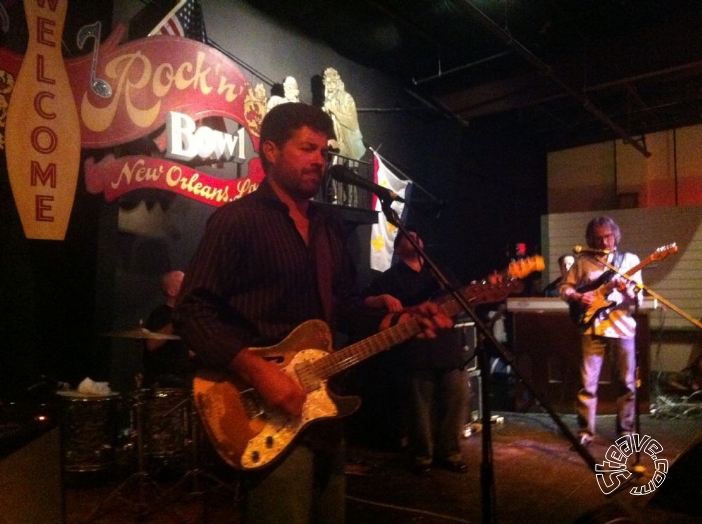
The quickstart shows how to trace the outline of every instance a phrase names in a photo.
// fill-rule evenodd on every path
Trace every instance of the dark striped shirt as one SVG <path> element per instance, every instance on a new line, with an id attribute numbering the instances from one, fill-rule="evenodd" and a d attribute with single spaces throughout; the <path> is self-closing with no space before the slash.
<path id="1" fill-rule="evenodd" d="M 174 313 L 175 324 L 186 345 L 198 355 L 198 359 L 205 367 L 225 369 L 241 348 L 269 346 L 280 341 L 295 327 L 306 320 L 319 319 L 341 321 L 350 319 L 359 308 L 360 301 L 355 289 L 355 273 L 352 260 L 345 247 L 341 222 L 330 209 L 311 202 L 308 214 L 310 221 L 309 245 L 305 244 L 289 214 L 287 206 L 280 201 L 265 179 L 255 192 L 216 210 L 209 220 L 202 240 L 186 273 L 180 297 Z M 330 260 L 332 297 L 328 297 L 335 314 L 333 319 L 326 318 L 317 280 L 317 262 L 320 258 Z M 327 256 L 320 256 L 320 239 L 329 238 Z M 376 327 L 380 321 L 375 314 L 372 321 Z M 340 322 L 341 329 L 349 324 Z"/>

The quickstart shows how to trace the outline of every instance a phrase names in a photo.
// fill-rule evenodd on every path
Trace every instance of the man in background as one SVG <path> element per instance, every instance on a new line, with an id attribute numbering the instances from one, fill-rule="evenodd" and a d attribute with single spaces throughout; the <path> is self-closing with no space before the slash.
<path id="1" fill-rule="evenodd" d="M 190 388 L 194 371 L 194 367 L 188 351 L 182 342 L 175 334 L 172 322 L 172 312 L 185 275 L 182 271 L 175 270 L 168 272 L 161 277 L 160 285 L 164 298 L 164 303 L 151 312 L 144 327 L 156 335 L 152 338 L 144 339 L 143 368 L 143 386 L 149 388 L 153 387 L 174 388 Z"/>
<path id="2" fill-rule="evenodd" d="M 418 474 L 426 474 L 434 465 L 455 472 L 466 472 L 467 466 L 463 459 L 460 446 L 462 433 L 467 417 L 469 394 L 469 382 L 465 367 L 467 356 L 463 346 L 460 332 L 456 329 L 443 331 L 435 340 L 410 340 L 395 350 L 397 356 L 395 373 L 406 374 L 407 380 L 397 380 L 399 384 L 408 383 L 408 389 L 397 394 L 408 395 L 410 410 L 407 422 L 413 471 Z M 394 242 L 394 250 L 399 262 L 374 279 L 367 289 L 365 303 L 371 307 L 379 307 L 395 313 L 437 297 L 443 290 L 424 259 L 409 240 L 404 232 L 400 230 Z M 422 247 L 422 242 L 415 231 L 408 231 L 409 235 Z"/>
<path id="3" fill-rule="evenodd" d="M 588 223 L 585 234 L 588 247 L 593 251 L 578 256 L 559 287 L 560 297 L 582 313 L 578 321 L 581 332 L 581 385 L 576 402 L 580 444 L 588 446 L 596 436 L 597 393 L 600 373 L 606 352 L 613 352 L 617 368 L 616 381 L 618 388 L 616 430 L 618 437 L 635 431 L 636 395 L 636 348 L 635 344 L 636 322 L 629 309 L 643 299 L 642 293 L 637 293 L 637 284 L 642 284 L 641 271 L 636 272 L 629 281 L 608 268 L 605 261 L 624 274 L 639 264 L 639 257 L 631 253 L 622 252 L 617 249 L 621 239 L 620 228 L 611 217 L 602 216 L 594 218 Z M 612 303 L 611 307 L 600 308 L 599 299 L 602 295 L 606 296 L 606 303 Z M 598 310 L 586 323 L 584 314 L 590 315 L 594 310 Z"/>
<path id="4" fill-rule="evenodd" d="M 559 287 L 565 276 L 575 260 L 574 255 L 564 254 L 559 257 L 558 260 L 560 275 L 546 286 L 543 291 L 543 297 L 559 298 Z"/>

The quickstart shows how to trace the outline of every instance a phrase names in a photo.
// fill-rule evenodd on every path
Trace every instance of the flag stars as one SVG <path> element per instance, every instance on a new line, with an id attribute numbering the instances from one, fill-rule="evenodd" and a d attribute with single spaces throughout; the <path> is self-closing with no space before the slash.
<path id="1" fill-rule="evenodd" d="M 382 236 L 383 235 L 377 235 L 371 240 L 371 244 L 375 252 L 380 252 L 385 248 L 386 244 Z"/>

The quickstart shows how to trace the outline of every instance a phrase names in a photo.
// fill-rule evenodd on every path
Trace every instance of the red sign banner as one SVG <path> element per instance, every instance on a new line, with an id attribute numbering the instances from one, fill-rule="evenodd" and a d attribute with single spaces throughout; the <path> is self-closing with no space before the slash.
<path id="1" fill-rule="evenodd" d="M 164 36 L 155 36 L 118 45 L 124 31 L 120 25 L 101 46 L 96 76 L 110 85 L 113 95 L 108 98 L 99 97 L 91 88 L 92 57 L 87 55 L 77 59 L 66 60 L 66 64 L 81 122 L 81 145 L 86 149 L 103 148 L 123 144 L 148 135 L 162 127 L 169 112 L 174 111 L 187 114 L 196 120 L 210 116 L 221 116 L 238 122 L 247 129 L 256 149 L 258 145 L 258 130 L 263 114 L 256 111 L 247 111 L 245 101 L 251 87 L 238 66 L 221 52 L 207 45 L 188 38 Z"/>
<path id="2" fill-rule="evenodd" d="M 264 176 L 257 156 L 260 124 L 265 114 L 265 89 L 253 89 L 238 66 L 220 51 L 192 39 L 167 36 L 155 36 L 120 44 L 126 28 L 120 26 L 92 53 L 65 60 L 61 56 L 60 47 L 66 3 L 24 0 L 30 29 L 30 44 L 24 58 L 6 50 L 0 50 L 0 96 L 8 99 L 7 148 L 8 171 L 27 238 L 63 239 L 72 207 L 81 149 L 99 151 L 121 145 L 130 155 L 119 159 L 110 154 L 97 163 L 91 157 L 84 162 L 86 188 L 93 193 L 103 193 L 106 200 L 111 201 L 128 192 L 143 188 L 157 188 L 178 193 L 209 205 L 220 206 L 256 189 Z M 167 117 L 172 112 L 184 114 L 196 121 L 209 117 L 227 119 L 248 137 L 238 147 L 246 146 L 245 157 L 247 168 L 245 176 L 235 179 L 219 178 L 165 158 L 165 130 Z M 138 141 L 148 139 L 164 156 L 155 156 L 151 150 L 140 155 Z M 56 232 L 47 233 L 47 224 L 52 225 Z M 94 89 L 97 78 L 103 89 Z M 24 154 L 33 150 L 37 159 Z"/>
<path id="3" fill-rule="evenodd" d="M 264 176 L 259 159 L 253 159 L 249 165 L 250 173 L 248 177 L 230 180 L 226 180 L 210 176 L 188 167 L 165 160 L 142 156 L 132 156 L 117 158 L 109 156 L 96 164 L 90 159 L 85 164 L 86 187 L 90 193 L 104 193 L 105 199 L 109 202 L 134 189 L 153 188 L 171 191 L 210 205 L 219 206 L 248 194 L 257 189 Z"/>

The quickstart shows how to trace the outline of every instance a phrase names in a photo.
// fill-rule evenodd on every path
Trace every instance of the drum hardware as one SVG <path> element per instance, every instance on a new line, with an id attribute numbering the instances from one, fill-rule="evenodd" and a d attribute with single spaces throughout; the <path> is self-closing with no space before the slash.
<path id="1" fill-rule="evenodd" d="M 108 395 L 87 395 L 71 390 L 64 390 L 55 392 L 62 400 L 61 418 L 62 468 L 67 473 L 78 473 L 102 471 L 111 468 L 115 463 L 115 452 L 117 432 L 117 424 L 116 417 L 117 413 L 115 401 L 119 401 L 120 397 L 119 393 L 113 392 Z"/>
<path id="2" fill-rule="evenodd" d="M 184 524 L 185 520 L 174 511 L 169 509 L 162 503 L 163 493 L 160 487 L 146 469 L 143 408 L 144 400 L 138 396 L 133 404 L 135 425 L 134 435 L 136 440 L 137 458 L 137 471 L 132 474 L 108 495 L 106 499 L 100 503 L 82 523 L 86 524 L 104 515 L 110 511 L 109 507 L 114 501 L 119 500 L 131 508 L 136 514 L 139 521 L 160 509 L 166 509 L 175 522 Z M 136 500 L 129 495 L 136 491 Z"/>
<path id="3" fill-rule="evenodd" d="M 189 443 L 190 453 L 190 468 L 164 496 L 167 501 L 177 500 L 179 494 L 189 482 L 190 488 L 188 495 L 202 497 L 202 524 L 207 524 L 209 521 L 208 517 L 207 490 L 205 483 L 211 484 L 214 489 L 223 488 L 231 492 L 235 500 L 239 500 L 240 496 L 238 483 L 233 486 L 228 484 L 202 467 L 203 460 L 203 433 L 198 414 L 194 408 L 190 396 L 172 408 L 165 416 L 186 404 L 189 406 L 190 422 L 190 439 Z"/>
<path id="4" fill-rule="evenodd" d="M 151 391 L 146 404 L 147 408 L 144 414 L 146 422 L 145 433 L 145 455 L 148 459 L 161 461 L 164 465 L 175 459 L 181 459 L 187 454 L 185 450 L 190 432 L 189 392 L 180 388 L 156 388 Z"/>

